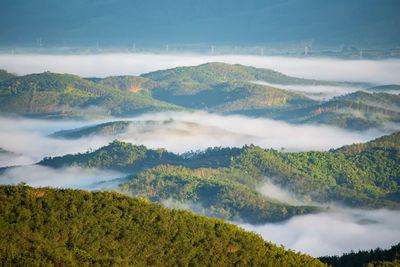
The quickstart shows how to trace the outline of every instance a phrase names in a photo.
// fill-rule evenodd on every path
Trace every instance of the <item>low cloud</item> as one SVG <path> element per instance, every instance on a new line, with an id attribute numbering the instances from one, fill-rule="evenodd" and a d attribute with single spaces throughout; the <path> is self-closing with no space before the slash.
<path id="1" fill-rule="evenodd" d="M 14 153 L 13 156 L 0 157 L 0 167 L 5 166 L 36 163 L 45 157 L 86 152 L 106 145 L 113 140 L 117 139 L 139 145 L 144 145 L 150 148 L 165 148 L 171 152 L 182 153 L 192 150 L 203 150 L 209 147 L 219 146 L 228 147 L 240 147 L 244 145 L 254 144 L 266 148 L 273 148 L 279 150 L 283 147 L 288 151 L 327 150 L 349 144 L 368 141 L 384 134 L 382 131 L 372 130 L 361 132 L 355 132 L 328 126 L 308 125 L 294 125 L 283 122 L 260 118 L 251 118 L 237 115 L 225 116 L 200 112 L 189 113 L 185 112 L 164 112 L 166 113 L 148 114 L 127 119 L 133 122 L 125 133 L 113 135 L 97 135 L 71 140 L 67 140 L 60 138 L 50 138 L 49 134 L 61 130 L 65 130 L 94 125 L 105 122 L 107 120 L 81 121 L 38 120 L 14 117 L 0 117 L 0 123 L 2 127 L 0 134 L 0 148 Z"/>
<path id="2" fill-rule="evenodd" d="M 47 186 L 56 187 L 82 189 L 87 189 L 91 190 L 96 189 L 100 189 L 106 186 L 109 186 L 113 183 L 105 183 L 107 182 L 111 182 L 116 179 L 124 176 L 124 174 L 112 171 L 104 170 L 92 169 L 75 167 L 71 167 L 59 169 L 54 169 L 49 167 L 37 165 L 32 165 L 30 166 L 25 166 L 9 168 L 4 173 L 0 175 L 0 184 L 17 184 L 21 182 L 24 182 L 33 187 Z"/>
<path id="3" fill-rule="evenodd" d="M 256 81 L 253 83 L 264 85 L 280 88 L 288 90 L 302 94 L 310 98 L 319 101 L 324 100 L 329 100 L 335 97 L 351 93 L 358 91 L 362 91 L 365 89 L 361 87 L 343 86 L 316 86 L 294 85 L 289 85 L 273 84 L 260 81 Z"/>
<path id="4" fill-rule="evenodd" d="M 374 249 L 378 247 L 384 249 L 389 248 L 399 242 L 400 238 L 400 226 L 398 223 L 400 219 L 400 211 L 378 210 L 364 210 L 335 208 L 331 211 L 322 213 L 294 217 L 287 221 L 282 223 L 273 223 L 261 225 L 238 224 L 245 229 L 261 234 L 264 239 L 273 243 L 282 244 L 287 248 L 309 254 L 316 257 L 327 255 L 339 255 L 353 251 Z"/>
<path id="5" fill-rule="evenodd" d="M 263 195 L 269 198 L 275 199 L 289 204 L 296 205 L 304 205 L 305 203 L 297 198 L 290 192 L 286 190 L 278 185 L 274 184 L 270 178 L 266 177 L 265 177 L 263 182 L 260 187 L 259 185 L 258 191 Z"/>
<path id="6" fill-rule="evenodd" d="M 135 121 L 156 121 L 157 123 L 132 126 L 127 132 L 120 136 L 122 140 L 138 144 L 143 144 L 152 148 L 165 148 L 170 151 L 182 153 L 191 150 L 202 150 L 212 146 L 235 147 L 240 147 L 247 144 L 254 144 L 266 148 L 272 148 L 280 150 L 283 146 L 288 151 L 326 150 L 349 144 L 368 141 L 384 134 L 385 133 L 375 130 L 371 130 L 363 132 L 355 132 L 328 126 L 312 125 L 294 125 L 279 121 L 261 118 L 252 118 L 235 115 L 225 116 L 200 112 L 191 113 L 181 112 L 165 112 L 167 113 L 149 114 L 131 119 Z"/>
<path id="7" fill-rule="evenodd" d="M 36 55 L 32 54 L 10 55 L 2 54 L 0 58 L 0 67 L 20 74 L 25 74 L 43 72 L 48 70 L 54 72 L 75 74 L 86 77 L 104 77 L 114 75 L 137 75 L 153 71 L 181 66 L 189 66 L 212 62 L 221 62 L 246 65 L 262 68 L 268 68 L 279 71 L 285 74 L 298 77 L 325 80 L 367 82 L 378 84 L 400 84 L 400 77 L 398 73 L 400 66 L 400 60 L 396 59 L 392 60 L 344 60 L 328 58 L 304 58 L 237 55 L 221 55 L 177 54 L 112 54 L 90 55 Z"/>
<path id="8" fill-rule="evenodd" d="M 18 117 L 0 117 L 0 123 L 1 127 L 0 136 L 0 148 L 11 152 L 14 154 L 3 155 L 0 159 L 0 167 L 5 166 L 25 164 L 31 164 L 39 161 L 45 157 L 50 156 L 62 155 L 72 153 L 85 152 L 89 149 L 95 149 L 105 145 L 112 141 L 112 138 L 98 137 L 91 137 L 74 140 L 67 140 L 50 138 L 48 135 L 56 131 L 85 126 L 89 124 L 96 124 L 103 121 L 95 121 L 89 122 L 66 120 L 61 121 L 53 120 L 44 120 L 30 119 Z"/>

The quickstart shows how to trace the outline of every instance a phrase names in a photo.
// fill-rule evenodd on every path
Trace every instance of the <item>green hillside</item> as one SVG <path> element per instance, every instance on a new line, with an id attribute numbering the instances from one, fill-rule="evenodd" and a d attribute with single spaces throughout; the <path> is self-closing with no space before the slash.
<path id="1" fill-rule="evenodd" d="M 263 110 L 255 111 L 259 116 L 268 116 L 280 120 L 284 120 L 293 123 L 311 123 L 333 125 L 343 128 L 358 130 L 366 130 L 370 128 L 376 128 L 385 129 L 387 123 L 400 123 L 400 96 L 384 93 L 368 93 L 359 91 L 354 93 L 338 97 L 326 102 L 313 103 L 299 107 L 287 108 L 272 112 Z"/>
<path id="2" fill-rule="evenodd" d="M 272 107 L 290 104 L 299 104 L 308 103 L 313 101 L 301 95 L 285 90 L 263 85 L 258 85 L 251 83 L 254 81 L 264 81 L 272 83 L 287 84 L 330 84 L 330 82 L 326 82 L 296 78 L 284 75 L 284 74 L 267 69 L 261 69 L 239 65 L 234 65 L 223 63 L 209 63 L 191 67 L 180 67 L 172 69 L 154 72 L 142 75 L 144 77 L 160 83 L 151 90 L 153 98 L 169 102 L 189 108 L 208 110 L 214 112 L 226 113 L 247 111 L 257 109 L 268 109 Z"/>
<path id="3" fill-rule="evenodd" d="M 159 85 L 158 84 L 158 83 L 153 81 L 149 79 L 138 76 L 113 76 L 97 80 L 96 82 L 103 85 L 110 87 L 117 88 L 124 91 L 129 91 L 134 93 L 139 92 L 143 90 L 150 90 Z"/>
<path id="4" fill-rule="evenodd" d="M 170 210 L 142 199 L 132 198 L 109 192 L 90 192 L 67 189 L 33 188 L 22 185 L 16 186 L 0 186 L 0 260 L 3 266 L 148 266 L 169 266 L 173 265 L 184 266 L 231 266 L 236 265 L 245 266 L 325 266 L 320 261 L 311 257 L 283 249 L 263 240 L 259 235 L 247 232 L 234 225 L 218 220 L 196 215 L 186 211 Z"/>
<path id="5" fill-rule="evenodd" d="M 239 64 L 235 65 L 217 62 L 213 62 L 196 66 L 186 67 L 179 67 L 171 69 L 157 71 L 142 75 L 142 77 L 148 78 L 154 81 L 169 83 L 186 83 L 195 85 L 198 84 L 212 84 L 230 81 L 262 81 L 275 84 L 320 85 L 336 85 L 341 83 L 305 79 L 288 76 L 278 72 L 268 69 L 258 68 L 240 65 Z"/>
<path id="6" fill-rule="evenodd" d="M 225 218 L 257 222 L 281 220 L 296 214 L 300 214 L 315 211 L 310 207 L 287 205 L 259 193 L 257 188 L 263 185 L 266 175 L 274 183 L 287 189 L 297 198 L 310 205 L 314 202 L 323 203 L 340 202 L 351 207 L 381 207 L 400 209 L 400 132 L 363 144 L 356 144 L 338 149 L 324 152 L 313 151 L 294 153 L 279 152 L 273 149 L 265 149 L 252 145 L 241 148 L 211 148 L 201 153 L 193 153 L 189 156 L 173 154 L 161 149 L 157 150 L 150 150 L 143 146 L 137 146 L 117 141 L 94 152 L 50 158 L 45 158 L 40 164 L 56 168 L 67 166 L 91 167 L 118 170 L 133 174 L 126 178 L 131 181 L 120 186 L 121 190 L 129 194 L 142 196 L 158 202 L 162 202 L 171 198 L 176 201 L 184 203 L 198 203 L 207 209 L 204 214 L 216 214 Z"/>
<path id="7" fill-rule="evenodd" d="M 95 135 L 113 136 L 123 132 L 127 130 L 127 129 L 131 123 L 130 121 L 111 121 L 113 122 L 108 122 L 91 126 L 83 127 L 75 129 L 57 131 L 49 136 L 57 138 L 74 139 L 78 139 L 84 137 Z"/>
<path id="8" fill-rule="evenodd" d="M 320 152 L 315 151 L 295 153 L 283 153 L 270 149 L 266 150 L 253 146 L 248 147 L 243 153 L 234 159 L 232 166 L 243 170 L 249 173 L 254 177 L 269 176 L 276 183 L 281 185 L 300 196 L 321 202 L 340 201 L 352 206 L 379 207 L 386 206 L 400 208 L 400 133 L 398 132 L 390 136 L 381 138 L 365 144 L 357 144 L 345 147 L 336 151 Z M 380 142 L 387 139 L 392 140 L 391 142 Z M 365 147 L 364 151 L 359 147 Z"/>
<path id="9" fill-rule="evenodd" d="M 6 80 L 0 83 L 0 112 L 15 113 L 23 115 L 72 116 L 78 116 L 85 112 L 85 109 L 96 109 L 95 114 L 100 115 L 110 115 L 117 116 L 138 114 L 144 112 L 168 110 L 181 108 L 174 105 L 155 100 L 145 94 L 136 94 L 97 84 L 74 75 L 64 74 L 47 73 L 27 75 Z"/>
<path id="10" fill-rule="evenodd" d="M 350 86 L 355 84 L 302 79 L 288 76 L 271 70 L 223 63 L 208 63 L 203 65 L 188 67 L 181 67 L 144 74 L 141 81 L 138 77 L 130 76 L 110 77 L 108 84 L 117 88 L 134 88 L 138 91 L 148 89 L 154 98 L 192 109 L 197 109 L 226 114 L 240 114 L 258 117 L 266 117 L 296 123 L 309 123 L 326 124 L 356 130 L 365 130 L 371 128 L 385 128 L 385 122 L 400 122 L 399 103 L 397 95 L 383 94 L 371 94 L 359 92 L 336 98 L 326 102 L 318 102 L 310 99 L 301 94 L 292 91 L 251 83 L 255 81 L 263 81 L 274 84 L 297 85 L 331 85 Z"/>
<path id="11" fill-rule="evenodd" d="M 92 167 L 106 169 L 112 169 L 135 174 L 128 176 L 125 180 L 131 181 L 119 188 L 120 191 L 133 196 L 145 197 L 155 202 L 162 203 L 170 199 L 182 203 L 200 204 L 204 210 L 203 214 L 253 223 L 259 223 L 284 220 L 296 215 L 318 211 L 318 208 L 306 206 L 294 206 L 265 197 L 256 190 L 256 181 L 239 170 L 232 170 L 228 169 L 232 157 L 241 153 L 241 149 L 219 148 L 209 149 L 202 153 L 193 155 L 189 157 L 173 154 L 161 149 L 157 150 L 150 150 L 143 146 L 137 146 L 119 141 L 115 141 L 109 145 L 91 153 L 64 156 L 45 159 L 38 164 L 57 168 L 67 166 Z"/>
<path id="12" fill-rule="evenodd" d="M 61 118 L 65 117 L 100 116 L 131 116 L 143 113 L 176 110 L 201 110 L 213 113 L 228 114 L 238 114 L 256 117 L 264 117 L 294 123 L 308 123 L 332 125 L 353 130 L 366 130 L 372 128 L 384 129 L 391 123 L 400 123 L 400 96 L 391 94 L 358 92 L 338 97 L 326 102 L 317 102 L 301 94 L 292 91 L 254 83 L 254 81 L 263 81 L 274 84 L 297 85 L 331 85 L 350 86 L 355 84 L 304 79 L 292 77 L 271 70 L 221 63 L 209 63 L 198 66 L 182 67 L 154 72 L 138 76 L 115 76 L 104 78 L 91 78 L 83 79 L 77 76 L 66 74 L 42 73 L 8 78 L 0 83 L 0 112 L 31 116 Z"/>

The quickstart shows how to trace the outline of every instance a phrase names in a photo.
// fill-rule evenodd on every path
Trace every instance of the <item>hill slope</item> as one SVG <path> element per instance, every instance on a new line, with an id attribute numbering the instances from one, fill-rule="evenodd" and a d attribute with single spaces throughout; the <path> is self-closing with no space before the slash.
<path id="1" fill-rule="evenodd" d="M 143 146 L 137 146 L 119 141 L 115 141 L 109 145 L 90 153 L 63 156 L 63 157 L 46 158 L 38 164 L 57 168 L 67 166 L 75 166 L 106 169 L 113 169 L 133 174 L 124 179 L 130 181 L 117 189 L 129 195 L 145 197 L 155 202 L 161 203 L 172 200 L 181 203 L 192 204 L 203 207 L 197 211 L 210 216 L 214 216 L 253 223 L 259 223 L 284 220 L 296 215 L 319 211 L 321 209 L 315 207 L 290 205 L 264 196 L 257 191 L 254 185 L 254 180 L 240 172 L 233 172 L 222 167 L 228 167 L 232 157 L 239 154 L 242 150 L 235 148 L 219 148 L 209 149 L 204 152 L 187 157 L 170 153 L 164 150 L 150 150 Z"/>
<path id="2" fill-rule="evenodd" d="M 81 113 L 83 109 L 88 109 L 92 108 L 96 109 L 96 114 L 112 115 L 117 116 L 130 115 L 148 111 L 159 111 L 169 109 L 180 109 L 179 107 L 153 99 L 149 96 L 145 94 L 134 94 L 130 92 L 126 92 L 110 87 L 103 86 L 81 78 L 75 75 L 63 74 L 58 74 L 46 72 L 39 74 L 34 74 L 11 78 L 0 83 L 0 112 L 16 113 L 23 115 L 39 115 L 68 116 Z"/>
<path id="3" fill-rule="evenodd" d="M 186 184 L 199 183 L 194 181 L 212 181 L 214 188 L 220 187 L 217 183 L 228 183 L 233 192 L 237 191 L 235 183 L 245 185 L 250 191 L 255 189 L 261 184 L 266 176 L 270 177 L 273 182 L 289 190 L 300 199 L 304 199 L 305 203 L 339 201 L 351 206 L 366 207 L 385 207 L 400 208 L 400 133 L 398 132 L 364 144 L 356 144 L 336 150 L 322 152 L 314 151 L 295 153 L 284 153 L 271 149 L 264 149 L 252 145 L 237 149 L 220 148 L 210 149 L 202 153 L 186 158 L 161 150 L 157 151 L 147 150 L 144 146 L 139 147 L 117 141 L 92 153 L 72 155 L 44 159 L 40 164 L 55 167 L 76 165 L 84 167 L 92 167 L 123 170 L 136 173 L 151 168 L 148 172 L 140 173 L 131 177 L 133 183 L 124 188 L 127 192 L 147 195 L 151 192 L 158 192 L 162 187 L 158 188 L 158 180 L 168 179 L 177 186 L 178 191 L 169 191 L 171 197 L 183 198 L 188 197 L 192 201 L 197 199 L 190 192 L 197 194 L 199 189 L 190 185 L 183 191 L 179 191 Z M 166 164 L 189 167 L 194 170 L 168 168 L 160 169 L 154 167 Z M 204 170 L 198 168 L 209 168 Z"/>
<path id="4" fill-rule="evenodd" d="M 319 260 L 283 249 L 265 241 L 258 235 L 246 232 L 234 225 L 228 224 L 220 220 L 210 219 L 184 211 L 170 210 L 140 199 L 127 197 L 116 193 L 75 191 L 66 189 L 32 188 L 22 185 L 16 186 L 0 186 L 0 223 L 2 231 L 0 233 L 0 258 L 3 266 L 50 265 L 95 265 L 106 266 L 117 265 L 132 266 L 155 265 L 159 266 L 174 265 L 230 266 L 234 265 L 311 266 L 325 266 Z"/>
<path id="5" fill-rule="evenodd" d="M 269 116 L 275 119 L 284 120 L 293 123 L 314 123 L 331 125 L 354 130 L 366 130 L 370 128 L 377 128 L 384 129 L 388 127 L 387 123 L 400 123 L 400 96 L 386 93 L 370 93 L 358 91 L 357 92 L 335 98 L 326 102 L 314 103 L 297 107 L 290 107 L 285 109 L 281 109 L 272 113 L 265 110 L 253 111 L 260 116 Z"/>

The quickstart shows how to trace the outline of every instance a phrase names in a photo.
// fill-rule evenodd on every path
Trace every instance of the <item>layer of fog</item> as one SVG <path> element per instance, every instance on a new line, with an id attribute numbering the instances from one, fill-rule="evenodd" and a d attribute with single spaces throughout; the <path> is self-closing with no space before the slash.
<path id="1" fill-rule="evenodd" d="M 0 117 L 0 148 L 16 154 L 14 165 L 35 163 L 45 157 L 76 153 L 82 153 L 106 145 L 114 139 L 118 139 L 136 144 L 142 144 L 150 148 L 165 148 L 172 152 L 181 153 L 192 150 L 203 150 L 209 147 L 220 146 L 227 147 L 240 147 L 247 144 L 254 144 L 266 148 L 274 148 L 279 150 L 283 147 L 288 151 L 323 150 L 339 147 L 343 145 L 368 141 L 384 134 L 385 133 L 374 130 L 363 132 L 354 132 L 328 126 L 306 125 L 293 125 L 283 122 L 268 119 L 252 118 L 234 115 L 230 116 L 224 116 L 202 112 L 189 113 L 177 112 L 165 112 L 167 113 L 147 114 L 128 119 L 134 122 L 124 134 L 112 136 L 93 136 L 72 140 L 50 138 L 48 135 L 59 130 L 66 130 L 100 123 L 106 121 L 63 121 Z M 0 167 L 10 165 L 10 161 L 13 157 L 0 157 Z M 145 121 L 154 121 L 149 123 Z"/>
<path id="2" fill-rule="evenodd" d="M 301 205 L 308 204 L 310 203 L 306 203 L 302 200 L 296 197 L 290 192 L 286 190 L 280 186 L 274 183 L 271 178 L 267 177 L 265 177 L 263 182 L 257 189 L 261 194 L 269 198 L 293 205 Z"/>
<path id="3" fill-rule="evenodd" d="M 72 167 L 58 169 L 54 169 L 49 167 L 37 165 L 31 165 L 29 166 L 23 166 L 10 168 L 0 175 L 0 184 L 16 184 L 24 182 L 31 186 L 36 187 L 46 186 L 67 188 L 84 189 L 88 189 L 92 190 L 96 189 L 100 189 L 107 186 L 110 186 L 110 182 L 116 179 L 124 176 L 125 175 L 114 171 Z M 117 185 L 112 183 L 111 183 L 111 185 Z"/>
<path id="4" fill-rule="evenodd" d="M 368 141 L 384 134 L 384 133 L 374 130 L 362 132 L 355 132 L 328 126 L 306 125 L 294 125 L 283 122 L 266 119 L 245 117 L 236 115 L 224 116 L 202 112 L 186 113 L 167 112 L 163 113 L 143 115 L 133 119 L 139 121 L 153 120 L 167 123 L 144 124 L 143 128 L 133 125 L 126 133 L 121 136 L 122 140 L 155 148 L 165 148 L 170 151 L 179 153 L 191 150 L 202 150 L 213 146 L 234 147 L 240 147 L 247 144 L 254 144 L 266 148 L 273 148 L 279 150 L 283 147 L 288 151 L 325 150 L 342 146 L 342 145 Z"/>
<path id="5" fill-rule="evenodd" d="M 282 223 L 273 223 L 261 225 L 238 224 L 245 229 L 259 233 L 266 240 L 278 244 L 282 244 L 287 248 L 309 254 L 316 257 L 327 255 L 339 255 L 353 251 L 374 249 L 378 247 L 384 249 L 389 248 L 399 242 L 400 238 L 400 226 L 398 223 L 400 219 L 400 212 L 387 210 L 366 210 L 335 208 L 331 211 L 322 213 L 294 217 Z"/>
<path id="6" fill-rule="evenodd" d="M 323 101 L 332 99 L 332 98 L 351 93 L 365 89 L 361 87 L 343 86 L 318 86 L 296 85 L 290 85 L 272 84 L 260 81 L 254 81 L 254 83 L 264 85 L 285 89 L 296 92 L 318 101 Z"/>
<path id="7" fill-rule="evenodd" d="M 218 55 L 178 54 L 112 54 L 90 55 L 35 55 L 29 54 L 13 55 L 1 54 L 0 59 L 0 67 L 20 74 L 34 73 L 48 71 L 63 73 L 69 73 L 87 77 L 104 77 L 114 75 L 136 75 L 162 69 L 166 69 L 181 66 L 189 66 L 212 62 L 222 62 L 252 66 L 262 68 L 269 68 L 297 77 L 327 80 L 344 81 L 367 82 L 378 84 L 400 84 L 400 78 L 398 74 L 400 69 L 400 60 L 381 60 L 377 61 L 367 60 L 344 60 L 328 58 L 304 58 L 237 55 Z"/>
<path id="8" fill-rule="evenodd" d="M 113 139 L 109 138 L 100 137 L 95 136 L 76 140 L 66 140 L 49 138 L 48 135 L 58 130 L 74 128 L 85 126 L 89 122 L 79 121 L 75 121 L 61 120 L 63 121 L 30 119 L 17 117 L 0 117 L 0 148 L 13 153 L 4 154 L 0 158 L 0 167 L 14 165 L 23 165 L 35 163 L 48 156 L 55 156 L 80 152 L 81 153 L 86 152 L 89 148 L 95 149 L 107 144 Z M 102 121 L 92 121 L 91 123 L 99 123 Z"/>

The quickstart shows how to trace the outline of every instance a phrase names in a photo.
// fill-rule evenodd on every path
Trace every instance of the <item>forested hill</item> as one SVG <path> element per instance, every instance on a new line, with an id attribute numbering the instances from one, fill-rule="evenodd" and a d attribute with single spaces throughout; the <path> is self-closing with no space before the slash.
<path id="1" fill-rule="evenodd" d="M 0 82 L 0 111 L 25 115 L 58 116 L 72 116 L 77 115 L 85 110 L 90 113 L 91 108 L 95 110 L 94 114 L 101 115 L 112 115 L 116 116 L 127 115 L 132 115 L 145 112 L 168 110 L 179 110 L 183 109 L 171 104 L 166 103 L 154 99 L 146 93 L 136 94 L 97 84 L 74 75 L 45 72 L 40 74 L 34 74 L 16 77 Z"/>
<path id="2" fill-rule="evenodd" d="M 126 178 L 130 181 L 120 186 L 120 190 L 131 195 L 139 195 L 160 203 L 171 198 L 180 202 L 198 203 L 209 209 L 205 214 L 238 220 L 245 220 L 257 223 L 287 219 L 292 215 L 318 211 L 310 207 L 314 202 L 321 203 L 339 202 L 346 205 L 365 208 L 372 207 L 400 208 L 400 135 L 398 132 L 364 144 L 356 144 L 338 149 L 324 152 L 314 151 L 294 153 L 279 152 L 273 149 L 265 149 L 252 145 L 241 148 L 211 148 L 201 153 L 195 153 L 188 157 L 171 153 L 164 150 L 150 150 L 145 147 L 116 141 L 105 147 L 90 153 L 71 155 L 44 159 L 40 164 L 52 167 L 74 166 L 121 170 L 132 174 Z M 288 190 L 306 206 L 291 206 L 275 200 L 267 195 L 260 194 L 257 188 L 263 185 L 266 175 L 274 183 Z"/>
<path id="3" fill-rule="evenodd" d="M 0 186 L 0 260 L 3 266 L 92 266 L 190 266 L 326 266 L 317 259 L 284 249 L 263 240 L 259 235 L 247 232 L 237 226 L 215 219 L 210 219 L 185 211 L 171 210 L 149 202 L 143 199 L 133 198 L 110 192 L 90 192 L 67 189 L 33 188 L 21 184 L 17 186 Z"/>
<path id="4" fill-rule="evenodd" d="M 0 78 L 0 112 L 44 118 L 103 117 L 127 117 L 145 113 L 165 111 L 184 111 L 198 110 L 226 115 L 239 114 L 254 117 L 264 117 L 299 124 L 326 124 L 359 131 L 374 128 L 388 130 L 393 128 L 393 124 L 400 123 L 400 100 L 398 95 L 383 93 L 374 93 L 358 92 L 342 96 L 326 101 L 314 101 L 300 92 L 278 88 L 279 84 L 298 86 L 326 85 L 344 87 L 361 85 L 353 83 L 321 81 L 291 77 L 272 70 L 214 62 L 197 66 L 176 68 L 149 73 L 141 76 L 115 76 L 104 78 L 89 78 L 83 79 L 74 75 L 49 73 L 33 74 L 22 76 L 10 76 L 7 72 L 3 82 Z M 273 86 L 258 83 L 257 81 L 277 85 Z"/>
<path id="5" fill-rule="evenodd" d="M 196 66 L 181 67 L 165 70 L 156 71 L 141 75 L 142 77 L 150 79 L 154 81 L 171 83 L 172 82 L 184 82 L 198 84 L 212 84 L 231 81 L 262 81 L 275 84 L 320 85 L 337 85 L 342 83 L 336 82 L 322 81 L 292 77 L 273 70 L 246 66 L 238 64 L 234 65 L 220 62 L 211 62 Z"/>

